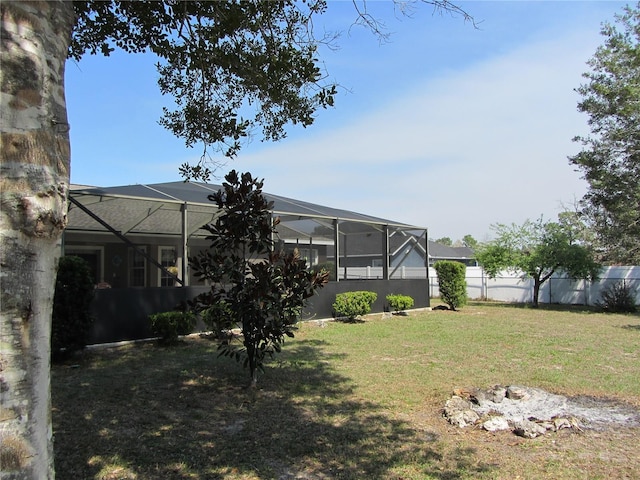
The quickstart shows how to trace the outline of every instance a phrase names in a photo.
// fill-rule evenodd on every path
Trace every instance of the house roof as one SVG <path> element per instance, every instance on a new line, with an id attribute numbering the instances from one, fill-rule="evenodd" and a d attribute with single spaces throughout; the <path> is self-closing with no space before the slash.
<path id="1" fill-rule="evenodd" d="M 106 231 L 107 229 L 96 217 L 123 234 L 136 234 L 177 235 L 182 232 L 182 210 L 186 204 L 187 235 L 205 235 L 201 227 L 214 219 L 218 211 L 214 203 L 208 200 L 208 196 L 222 188 L 220 185 L 179 181 L 146 185 L 142 184 L 110 187 L 99 187 L 72 185 L 70 191 L 69 225 L 67 229 L 73 231 Z M 281 217 L 283 228 L 303 236 L 322 236 L 323 226 L 329 227 L 334 219 L 354 225 L 360 224 L 365 230 L 374 226 L 387 225 L 402 228 L 425 229 L 364 214 L 306 202 L 264 192 L 266 199 L 273 202 L 273 214 Z"/>
<path id="2" fill-rule="evenodd" d="M 469 259 L 474 258 L 474 254 L 473 250 L 467 247 L 452 247 L 435 242 L 429 240 L 429 257 L 435 259 Z"/>

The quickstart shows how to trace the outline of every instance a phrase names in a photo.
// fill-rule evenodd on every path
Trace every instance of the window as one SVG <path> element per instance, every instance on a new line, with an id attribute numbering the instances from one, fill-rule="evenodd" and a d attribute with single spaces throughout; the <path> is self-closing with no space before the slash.
<path id="1" fill-rule="evenodd" d="M 177 275 L 178 271 L 176 265 L 176 251 L 175 247 L 160 246 L 159 249 L 159 263 L 171 272 Z M 159 286 L 175 286 L 175 278 L 164 271 L 160 270 Z"/>
<path id="2" fill-rule="evenodd" d="M 147 258 L 138 251 L 146 252 L 146 247 L 142 246 L 143 247 L 137 247 L 138 250 L 130 249 L 130 287 L 146 287 Z"/>

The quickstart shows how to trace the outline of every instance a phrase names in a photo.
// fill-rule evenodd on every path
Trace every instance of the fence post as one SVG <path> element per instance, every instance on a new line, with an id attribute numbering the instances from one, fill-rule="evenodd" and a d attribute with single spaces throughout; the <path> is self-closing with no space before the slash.
<path id="1" fill-rule="evenodd" d="M 589 304 L 589 292 L 591 285 L 591 280 L 589 279 L 584 279 L 583 281 L 584 301 L 584 305 L 588 306 Z"/>
<path id="2" fill-rule="evenodd" d="M 486 301 L 488 298 L 488 285 L 486 281 L 486 277 L 485 275 L 484 268 L 482 268 L 481 271 L 481 299 Z"/>

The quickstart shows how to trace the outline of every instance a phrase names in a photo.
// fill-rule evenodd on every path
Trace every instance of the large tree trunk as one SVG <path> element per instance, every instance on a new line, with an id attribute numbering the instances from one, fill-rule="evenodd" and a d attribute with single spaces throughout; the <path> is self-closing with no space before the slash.
<path id="1" fill-rule="evenodd" d="M 66 222 L 70 153 L 64 87 L 64 68 L 74 20 L 72 2 L 9 2 L 3 0 L 0 4 L 2 36 L 1 55 L 1 145 L 0 278 L 1 282 L 0 347 L 0 478 L 40 480 L 54 478 L 50 396 L 50 325 L 57 261 L 60 254 L 60 238 Z"/>

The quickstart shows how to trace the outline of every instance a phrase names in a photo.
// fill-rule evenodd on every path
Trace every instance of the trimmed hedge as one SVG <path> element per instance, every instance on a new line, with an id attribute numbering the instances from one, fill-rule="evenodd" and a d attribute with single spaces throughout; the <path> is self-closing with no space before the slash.
<path id="1" fill-rule="evenodd" d="M 414 299 L 410 296 L 398 294 L 390 294 L 386 296 L 386 300 L 388 304 L 391 309 L 396 312 L 400 312 L 412 308 L 414 305 Z"/>
<path id="2" fill-rule="evenodd" d="M 153 314 L 148 317 L 150 321 L 152 333 L 158 337 L 160 342 L 166 344 L 174 344 L 178 342 L 179 335 L 186 335 L 191 333 L 196 323 L 196 318 L 194 314 L 190 312 L 171 311 Z"/>
<path id="3" fill-rule="evenodd" d="M 352 292 L 345 292 L 336 295 L 336 299 L 333 304 L 333 308 L 337 316 L 347 317 L 348 319 L 353 320 L 357 317 L 370 313 L 372 304 L 377 300 L 377 295 L 375 292 L 367 291 L 354 291 Z"/>
<path id="4" fill-rule="evenodd" d="M 213 304 L 208 308 L 201 312 L 201 317 L 204 323 L 213 333 L 218 338 L 223 338 L 228 331 L 237 326 L 234 322 L 234 319 L 229 305 L 223 301 Z"/>
<path id="5" fill-rule="evenodd" d="M 467 300 L 466 267 L 462 262 L 448 261 L 437 261 L 434 265 L 438 278 L 440 297 L 449 307 L 450 309 L 455 311 L 460 307 L 465 305 Z"/>

